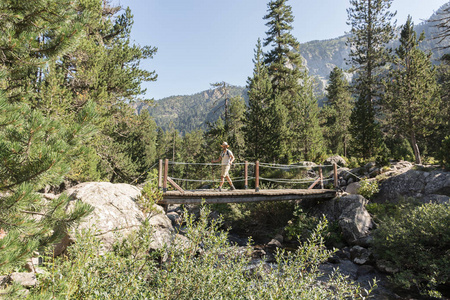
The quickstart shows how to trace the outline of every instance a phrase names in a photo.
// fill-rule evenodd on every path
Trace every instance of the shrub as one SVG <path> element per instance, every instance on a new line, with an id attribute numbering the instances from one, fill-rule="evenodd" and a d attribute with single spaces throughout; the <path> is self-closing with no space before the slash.
<path id="1" fill-rule="evenodd" d="M 441 158 L 443 165 L 450 169 L 450 136 L 448 136 L 442 141 L 441 152 Z"/>
<path id="2" fill-rule="evenodd" d="M 319 223 L 325 221 L 313 216 L 310 216 L 305 212 L 298 206 L 296 206 L 293 215 L 292 219 L 288 221 L 288 225 L 285 227 L 286 233 L 288 238 L 292 240 L 298 239 L 298 240 L 303 242 L 308 240 L 316 229 Z M 325 240 L 325 243 L 329 248 L 334 247 L 342 246 L 344 243 L 341 230 L 337 222 L 330 223 L 326 222 L 327 225 L 322 233 Z"/>
<path id="3" fill-rule="evenodd" d="M 389 217 L 381 218 L 380 227 L 374 232 L 374 239 L 373 248 L 378 257 L 389 262 L 391 266 L 399 271 L 392 276 L 392 280 L 397 286 L 409 289 L 413 287 L 418 289 L 424 294 L 437 295 L 436 287 L 440 284 L 450 284 L 450 278 L 450 230 L 450 204 L 434 204 L 430 203 L 406 209 L 400 214 L 396 213 Z"/>
<path id="4" fill-rule="evenodd" d="M 142 190 L 141 195 L 138 199 L 137 203 L 142 211 L 145 213 L 155 212 L 155 204 L 159 201 L 163 199 L 163 193 L 158 187 L 157 178 L 158 180 L 158 175 L 156 169 L 148 173 L 147 180 Z"/>
<path id="5" fill-rule="evenodd" d="M 369 180 L 365 179 L 360 181 L 360 187 L 358 190 L 358 194 L 362 195 L 363 197 L 367 199 L 371 199 L 373 195 L 379 192 L 378 182 L 374 180 Z"/>
<path id="6" fill-rule="evenodd" d="M 148 224 L 144 225 L 129 241 L 121 242 L 114 247 L 114 251 L 101 255 L 98 251 L 100 244 L 93 234 L 88 232 L 77 238 L 78 242 L 70 247 L 68 258 L 49 259 L 46 274 L 40 276 L 41 285 L 30 292 L 29 299 L 48 299 L 58 297 L 66 299 L 332 299 L 364 299 L 370 292 L 362 289 L 337 273 L 325 282 L 317 279 L 321 276 L 318 268 L 329 256 L 332 252 L 325 249 L 321 233 L 326 227 L 326 221 L 319 223 L 316 229 L 312 232 L 309 240 L 305 242 L 294 252 L 279 251 L 276 255 L 276 264 L 269 268 L 261 262 L 252 273 L 247 271 L 251 256 L 245 254 L 250 252 L 250 247 L 244 250 L 230 245 L 227 240 L 227 233 L 219 230 L 219 222 L 208 220 L 209 209 L 202 207 L 200 217 L 196 222 L 193 216 L 185 214 L 186 227 L 185 234 L 191 241 L 183 247 L 169 247 L 153 254 L 148 252 L 149 230 Z"/>

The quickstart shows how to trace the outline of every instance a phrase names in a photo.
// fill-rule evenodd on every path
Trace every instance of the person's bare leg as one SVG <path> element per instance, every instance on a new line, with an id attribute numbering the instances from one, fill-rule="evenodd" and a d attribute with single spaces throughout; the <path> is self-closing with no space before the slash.
<path id="1" fill-rule="evenodd" d="M 235 188 L 232 182 L 230 177 L 227 175 L 226 177 L 229 184 L 232 190 L 236 189 Z"/>

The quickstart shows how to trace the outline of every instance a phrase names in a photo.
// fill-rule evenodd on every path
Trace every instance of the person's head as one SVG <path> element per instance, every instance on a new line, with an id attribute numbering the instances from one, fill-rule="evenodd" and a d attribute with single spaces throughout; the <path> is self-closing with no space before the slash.
<path id="1" fill-rule="evenodd" d="M 229 147 L 230 146 L 226 143 L 228 142 L 222 142 L 224 143 L 220 146 L 224 149 L 225 149 Z"/>

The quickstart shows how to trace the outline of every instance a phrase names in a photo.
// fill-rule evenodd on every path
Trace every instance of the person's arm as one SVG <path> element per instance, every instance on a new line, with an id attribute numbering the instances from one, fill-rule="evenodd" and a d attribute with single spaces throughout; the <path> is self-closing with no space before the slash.
<path id="1" fill-rule="evenodd" d="M 232 152 L 230 152 L 230 166 L 232 164 L 235 159 L 234 154 L 233 156 Z"/>
<path id="2" fill-rule="evenodd" d="M 220 161 L 221 159 L 220 155 L 219 158 L 216 160 L 211 160 L 212 163 L 215 163 Z"/>

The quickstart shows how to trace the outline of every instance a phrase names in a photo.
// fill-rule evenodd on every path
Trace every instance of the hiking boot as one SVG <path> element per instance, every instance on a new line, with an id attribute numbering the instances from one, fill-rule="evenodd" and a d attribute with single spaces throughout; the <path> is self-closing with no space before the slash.
<path id="1" fill-rule="evenodd" d="M 220 192 L 222 191 L 221 188 L 221 187 L 217 188 L 214 190 Z"/>
<path id="2" fill-rule="evenodd" d="M 236 190 L 236 188 L 232 185 L 229 190 L 234 191 L 232 190 Z"/>

